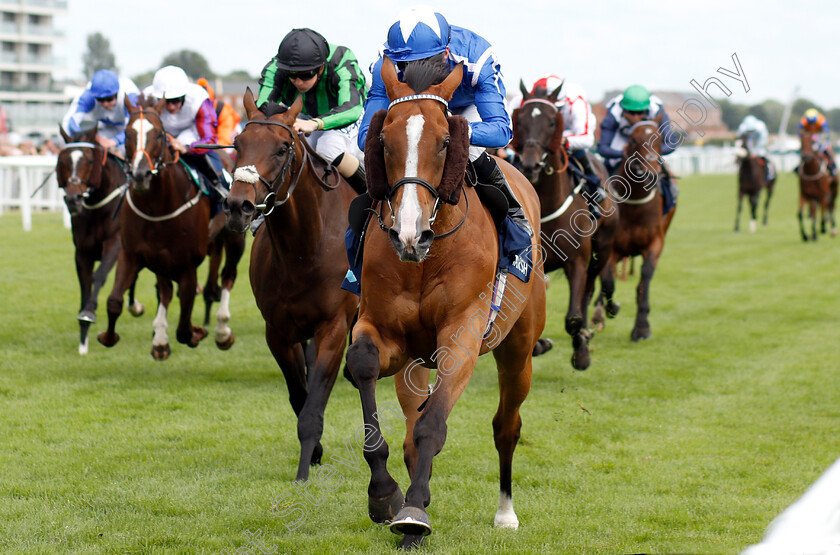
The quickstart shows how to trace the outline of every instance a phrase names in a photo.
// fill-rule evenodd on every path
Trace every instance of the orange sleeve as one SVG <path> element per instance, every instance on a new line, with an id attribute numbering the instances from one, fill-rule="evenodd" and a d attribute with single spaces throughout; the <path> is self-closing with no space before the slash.
<path id="1" fill-rule="evenodd" d="M 232 144 L 233 136 L 232 138 L 233 132 L 237 124 L 241 121 L 241 117 L 233 108 L 229 103 L 225 103 L 224 107 L 219 115 L 218 122 L 218 130 L 219 144 L 230 145 Z"/>

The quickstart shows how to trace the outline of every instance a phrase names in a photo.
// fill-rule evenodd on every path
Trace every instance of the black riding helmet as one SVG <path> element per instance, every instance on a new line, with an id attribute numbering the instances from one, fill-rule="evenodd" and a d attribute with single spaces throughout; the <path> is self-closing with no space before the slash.
<path id="1" fill-rule="evenodd" d="M 325 64 L 329 51 L 328 43 L 322 35 L 313 30 L 305 28 L 291 30 L 280 43 L 277 56 L 277 66 L 282 70 L 295 72 L 315 69 Z"/>

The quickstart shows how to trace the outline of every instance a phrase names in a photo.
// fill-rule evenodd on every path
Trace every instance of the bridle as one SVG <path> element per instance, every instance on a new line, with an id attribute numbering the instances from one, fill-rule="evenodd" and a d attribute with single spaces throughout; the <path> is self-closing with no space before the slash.
<path id="1" fill-rule="evenodd" d="M 290 134 L 292 142 L 281 168 L 277 175 L 270 182 L 257 172 L 254 166 L 245 166 L 236 168 L 234 179 L 249 183 L 253 186 L 256 197 L 256 179 L 236 177 L 246 172 L 249 176 L 256 176 L 267 188 L 269 192 L 262 203 L 255 205 L 256 209 L 266 216 L 272 213 L 275 208 L 287 202 L 290 198 L 296 187 L 303 172 L 303 168 L 308 161 L 308 152 L 306 148 L 302 148 L 303 154 L 300 164 L 295 171 L 294 167 L 297 156 L 296 152 L 298 143 L 295 139 L 295 132 L 291 127 L 281 122 L 265 120 L 250 120 L 246 124 L 272 125 L 280 127 Z M 291 181 L 287 188 L 285 198 L 277 200 L 279 190 L 288 176 Z"/>
<path id="2" fill-rule="evenodd" d="M 75 166 L 72 171 L 72 175 L 69 177 L 65 186 L 85 186 L 84 190 L 81 194 L 81 205 L 84 209 L 91 210 L 95 210 L 101 208 L 109 203 L 124 192 L 127 187 L 127 183 L 116 188 L 99 201 L 93 204 L 88 204 L 87 201 L 91 194 L 97 190 L 86 180 L 81 179 L 76 172 Z M 102 148 L 93 143 L 87 142 L 72 142 L 65 145 L 65 150 L 80 149 L 93 149 L 95 157 L 96 148 Z M 101 164 L 103 168 L 107 164 L 108 156 L 108 151 L 102 147 L 103 153 Z M 93 164 L 98 163 L 94 157 Z"/>
<path id="3" fill-rule="evenodd" d="M 645 143 L 640 141 L 631 135 L 637 128 L 651 126 L 657 129 L 659 128 L 655 121 L 645 120 L 638 122 L 630 127 L 627 133 L 630 142 L 634 147 L 633 152 L 640 152 Z M 638 179 L 643 177 L 647 173 L 651 173 L 646 171 L 636 172 L 637 163 L 626 165 L 630 157 L 626 155 L 621 159 L 621 165 L 631 180 L 638 183 Z M 651 189 L 649 194 L 640 199 L 624 198 L 621 204 L 638 205 L 649 203 L 655 197 L 657 188 L 654 185 Z M 646 162 L 654 162 L 659 163 L 660 155 L 648 149 L 648 153 L 642 156 Z M 657 184 L 665 175 L 661 162 L 656 177 Z"/>
<path id="4" fill-rule="evenodd" d="M 438 211 L 445 201 L 441 197 L 439 191 L 427 181 L 417 176 L 412 176 L 398 179 L 387 193 L 385 199 L 388 205 L 393 223 L 395 217 L 391 203 L 391 199 L 402 186 L 409 184 L 415 184 L 427 189 L 435 200 L 431 217 L 427 220 L 430 226 L 434 224 Z M 416 94 L 396 99 L 389 104 L 388 110 L 400 103 L 419 100 L 435 100 L 443 105 L 447 120 L 451 114 L 448 107 L 448 101 L 436 95 L 428 94 Z M 453 234 L 460 229 L 465 222 L 469 212 L 469 201 L 467 195 L 463 192 L 463 182 L 460 187 L 466 204 L 464 214 L 461 220 L 453 229 L 434 236 L 433 240 L 441 239 Z M 376 215 L 380 228 L 388 233 L 392 228 L 385 225 L 382 219 L 380 211 L 370 208 L 368 210 Z"/>
<path id="5" fill-rule="evenodd" d="M 176 164 L 179 160 L 180 152 L 176 150 L 173 161 L 165 161 L 165 155 L 169 147 L 169 135 L 165 132 L 162 120 L 159 114 L 153 110 L 141 108 L 130 112 L 129 117 L 139 114 L 139 119 L 142 121 L 146 119 L 145 114 L 154 114 L 160 124 L 159 136 L 164 144 L 154 162 L 145 148 L 137 149 L 134 154 L 142 153 L 149 163 L 151 169 L 147 172 L 152 176 L 156 176 L 165 166 Z"/>
<path id="6" fill-rule="evenodd" d="M 531 146 L 542 151 L 541 158 L 536 167 L 547 175 L 551 175 L 555 173 L 564 173 L 568 168 L 569 162 L 569 158 L 568 154 L 564 148 L 560 148 L 560 157 L 564 160 L 562 168 L 558 170 L 546 161 L 551 153 L 548 147 L 536 139 L 530 138 L 524 141 L 523 147 Z M 553 102 L 542 98 L 532 98 L 523 102 L 520 107 L 520 110 L 529 104 L 538 103 L 550 107 L 553 111 L 552 116 L 556 116 L 559 110 Z M 519 153 L 515 154 L 519 157 Z"/>

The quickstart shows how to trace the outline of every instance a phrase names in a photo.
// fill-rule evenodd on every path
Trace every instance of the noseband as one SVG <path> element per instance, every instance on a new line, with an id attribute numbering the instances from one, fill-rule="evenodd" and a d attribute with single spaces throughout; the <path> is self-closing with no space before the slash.
<path id="1" fill-rule="evenodd" d="M 256 205 L 256 209 L 267 216 L 277 207 L 287 202 L 297 185 L 305 165 L 308 161 L 308 153 L 306 147 L 302 148 L 303 157 L 296 172 L 291 168 L 295 167 L 297 144 L 294 130 L 285 123 L 265 120 L 252 120 L 247 122 L 246 126 L 252 124 L 279 126 L 288 132 L 292 139 L 292 145 L 286 155 L 283 165 L 275 178 L 270 182 L 254 170 L 255 175 L 267 188 L 269 192 L 262 203 Z M 281 200 L 276 200 L 278 192 L 290 170 L 294 176 L 288 187 L 285 197 Z M 256 180 L 241 180 L 234 175 L 234 179 L 249 182 L 254 188 L 256 196 Z M 235 173 L 246 168 L 240 166 Z"/>

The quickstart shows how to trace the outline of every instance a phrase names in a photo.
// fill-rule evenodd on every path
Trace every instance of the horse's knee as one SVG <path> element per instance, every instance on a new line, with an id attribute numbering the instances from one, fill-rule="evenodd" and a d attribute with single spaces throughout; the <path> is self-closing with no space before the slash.
<path id="1" fill-rule="evenodd" d="M 123 305 L 123 301 L 122 297 L 117 298 L 110 296 L 107 302 L 107 309 L 108 313 L 113 314 L 120 314 L 122 310 Z"/>
<path id="2" fill-rule="evenodd" d="M 348 349 L 346 355 L 347 367 L 357 384 L 377 379 L 379 371 L 379 350 L 372 340 L 366 336 L 361 336 L 352 343 Z"/>

